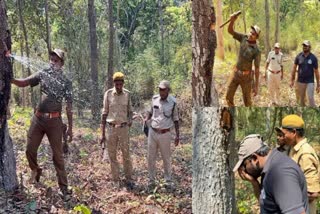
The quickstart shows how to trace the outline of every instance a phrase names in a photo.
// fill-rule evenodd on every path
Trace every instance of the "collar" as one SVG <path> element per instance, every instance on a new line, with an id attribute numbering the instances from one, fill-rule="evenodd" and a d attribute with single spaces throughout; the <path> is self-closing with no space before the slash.
<path id="1" fill-rule="evenodd" d="M 114 88 L 116 87 L 113 87 L 112 92 L 113 95 L 119 95 L 123 94 L 123 90 L 124 90 L 123 88 L 121 93 L 117 93 L 116 89 Z"/>
<path id="2" fill-rule="evenodd" d="M 307 143 L 307 138 L 305 138 L 303 139 L 294 146 L 293 147 L 294 151 L 297 152 L 299 151 L 303 144 Z"/>

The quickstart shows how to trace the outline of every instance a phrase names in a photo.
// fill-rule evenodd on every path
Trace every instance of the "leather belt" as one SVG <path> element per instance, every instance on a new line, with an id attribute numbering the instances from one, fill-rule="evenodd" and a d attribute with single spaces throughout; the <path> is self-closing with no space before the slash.
<path id="1" fill-rule="evenodd" d="M 268 71 L 274 74 L 277 74 L 281 72 L 280 70 L 278 71 L 274 71 L 270 70 Z"/>
<path id="2" fill-rule="evenodd" d="M 126 126 L 127 124 L 127 122 L 122 123 L 120 124 L 116 124 L 108 122 L 107 122 L 109 126 L 116 128 L 121 128 Z"/>
<path id="3" fill-rule="evenodd" d="M 163 134 L 168 132 L 171 130 L 169 129 L 157 129 L 152 127 L 153 131 L 154 131 L 159 134 Z"/>
<path id="4" fill-rule="evenodd" d="M 240 71 L 242 70 L 237 70 L 237 72 L 239 72 L 243 75 L 248 75 L 252 72 L 250 70 Z"/>
<path id="5" fill-rule="evenodd" d="M 45 113 L 37 111 L 36 110 L 35 115 L 38 117 L 49 118 L 49 119 L 53 118 L 57 118 L 61 116 L 61 113 L 59 112 L 53 112 Z"/>

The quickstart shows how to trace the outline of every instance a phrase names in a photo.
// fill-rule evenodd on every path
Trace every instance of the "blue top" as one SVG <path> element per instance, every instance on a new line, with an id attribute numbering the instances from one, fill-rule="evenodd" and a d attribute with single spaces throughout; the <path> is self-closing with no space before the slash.
<path id="1" fill-rule="evenodd" d="M 298 65 L 298 82 L 303 83 L 314 83 L 314 69 L 317 69 L 318 67 L 318 62 L 316 56 L 311 53 L 309 53 L 306 57 L 303 52 L 300 52 L 296 57 L 294 63 L 296 65 Z"/>

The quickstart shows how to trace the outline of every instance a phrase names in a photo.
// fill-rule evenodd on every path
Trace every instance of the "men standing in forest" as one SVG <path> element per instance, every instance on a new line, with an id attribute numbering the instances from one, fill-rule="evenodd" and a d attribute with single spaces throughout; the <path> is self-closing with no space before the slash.
<path id="1" fill-rule="evenodd" d="M 269 93 L 269 97 L 271 101 L 271 105 L 279 105 L 280 89 L 280 82 L 283 78 L 283 68 L 282 61 L 283 55 L 281 51 L 280 53 L 280 45 L 279 43 L 275 43 L 274 48 L 274 50 L 269 52 L 268 57 L 266 63 L 265 72 L 265 76 L 267 83 Z"/>
<path id="2" fill-rule="evenodd" d="M 129 148 L 129 129 L 132 123 L 132 110 L 130 98 L 130 92 L 123 88 L 124 84 L 124 74 L 120 72 L 116 72 L 113 76 L 114 87 L 106 91 L 104 95 L 102 115 L 101 118 L 101 132 L 102 130 L 101 143 L 105 149 L 105 143 L 107 143 L 107 148 L 111 165 L 112 180 L 115 182 L 117 187 L 121 187 L 122 183 L 120 180 L 119 169 L 119 164 L 117 159 L 117 155 L 118 147 L 120 147 L 122 154 L 124 168 L 125 180 L 125 184 L 128 189 L 131 190 L 134 188 L 134 183 L 132 180 L 132 165 Z M 107 139 L 105 130 L 107 124 Z"/>
<path id="3" fill-rule="evenodd" d="M 251 94 L 253 91 L 253 95 L 256 96 L 258 92 L 259 80 L 259 69 L 261 54 L 257 44 L 257 40 L 259 37 L 260 29 L 257 25 L 251 26 L 250 34 L 246 35 L 234 31 L 234 24 L 239 14 L 239 13 L 232 14 L 230 18 L 231 20 L 228 27 L 228 31 L 234 38 L 240 42 L 240 50 L 238 55 L 238 59 L 235 67 L 230 76 L 227 88 L 226 99 L 227 103 L 230 107 L 234 106 L 234 96 L 237 89 L 239 85 L 241 86 L 243 95 L 243 99 L 245 106 L 252 106 L 252 101 Z M 252 71 L 252 65 L 254 61 L 254 80 L 255 78 L 253 89 L 252 86 L 253 76 Z"/>
<path id="4" fill-rule="evenodd" d="M 306 178 L 308 194 L 309 200 L 310 214 L 317 214 L 317 201 L 320 192 L 319 159 L 316 152 L 304 136 L 304 122 L 302 118 L 297 115 L 293 114 L 287 116 L 283 118 L 281 130 L 284 136 L 284 142 L 291 147 L 289 155 L 301 168 Z"/>
<path id="5" fill-rule="evenodd" d="M 256 134 L 252 134 L 244 138 L 240 144 L 238 155 L 239 155 L 239 160 L 232 171 L 238 171 L 241 178 L 248 181 L 253 185 L 255 196 L 259 199 L 260 205 L 260 211 L 262 214 L 273 213 L 289 213 L 304 214 L 309 213 L 309 209 L 307 191 L 306 181 L 303 173 L 297 164 L 287 156 L 275 149 L 271 150 L 263 141 L 260 135 Z M 261 183 L 256 179 L 261 176 Z"/>
<path id="6" fill-rule="evenodd" d="M 13 79 L 11 82 L 19 87 L 24 87 L 29 86 L 33 87 L 40 84 L 41 91 L 42 93 L 40 102 L 37 107 L 28 132 L 26 156 L 32 171 L 30 181 L 32 183 L 39 182 L 42 171 L 37 162 L 37 151 L 44 135 L 46 134 L 52 150 L 53 157 L 53 161 L 57 174 L 59 187 L 64 197 L 70 194 L 63 156 L 63 143 L 62 145 L 63 126 L 61 116 L 63 98 L 66 102 L 66 109 L 68 121 L 68 128 L 67 133 L 71 142 L 72 136 L 72 83 L 63 73 L 63 67 L 65 58 L 63 50 L 56 49 L 50 52 L 50 69 L 46 69 L 38 72 L 24 79 Z"/>
<path id="7" fill-rule="evenodd" d="M 171 90 L 169 81 L 164 80 L 159 83 L 159 95 L 153 96 L 151 109 L 146 116 L 145 121 L 151 120 L 148 137 L 148 161 L 149 183 L 149 191 L 155 187 L 155 182 L 156 170 L 155 166 L 156 162 L 158 149 L 160 149 L 161 156 L 163 161 L 164 170 L 165 186 L 169 190 L 173 188 L 172 186 L 171 173 L 171 149 L 172 137 L 171 130 L 174 125 L 175 127 L 176 136 L 175 139 L 175 146 L 179 145 L 179 122 L 178 109 L 176 104 L 176 100 L 173 96 L 169 95 L 170 90 Z"/>
<path id="8" fill-rule="evenodd" d="M 320 90 L 319 80 L 318 61 L 315 55 L 311 53 L 311 45 L 310 41 L 306 40 L 302 43 L 303 47 L 303 51 L 296 56 L 293 67 L 291 75 L 291 80 L 290 87 L 294 86 L 296 71 L 298 74 L 298 78 L 296 84 L 296 91 L 297 103 L 301 106 L 305 106 L 305 95 L 307 94 L 309 102 L 309 106 L 314 107 L 316 106 L 314 98 L 314 75 L 316 78 L 316 90 L 318 94 Z M 298 66 L 298 71 L 296 70 Z"/>

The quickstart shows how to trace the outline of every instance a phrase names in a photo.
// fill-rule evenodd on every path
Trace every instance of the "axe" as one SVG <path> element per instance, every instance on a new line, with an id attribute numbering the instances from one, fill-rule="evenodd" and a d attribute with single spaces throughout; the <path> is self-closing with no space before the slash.
<path id="1" fill-rule="evenodd" d="M 220 28 L 221 28 L 227 24 L 231 21 L 231 18 L 228 19 L 228 20 L 221 25 L 220 24 Z M 241 10 L 238 11 L 234 13 L 235 16 L 239 16 L 241 14 Z"/>

